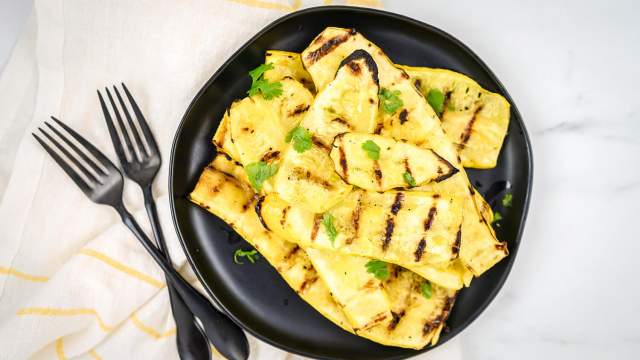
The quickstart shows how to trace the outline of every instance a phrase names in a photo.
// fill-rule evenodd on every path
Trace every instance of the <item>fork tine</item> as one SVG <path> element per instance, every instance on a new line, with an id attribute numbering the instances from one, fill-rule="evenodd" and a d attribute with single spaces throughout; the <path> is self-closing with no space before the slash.
<path id="1" fill-rule="evenodd" d="M 32 135 L 40 144 L 45 150 L 54 160 L 76 184 L 85 194 L 88 194 L 91 190 L 84 180 L 76 173 L 74 169 L 69 166 L 62 158 L 41 139 L 33 132 Z"/>
<path id="2" fill-rule="evenodd" d="M 138 105 L 124 83 L 121 84 L 130 103 L 138 121 L 141 129 L 144 135 L 146 141 L 149 146 L 150 152 L 155 154 L 160 155 L 155 139 L 141 111 Z"/>
<path id="3" fill-rule="evenodd" d="M 56 140 L 50 135 L 46 131 L 39 127 L 38 128 L 41 132 L 51 143 L 57 147 L 59 151 L 63 153 L 76 167 L 80 169 L 83 174 L 93 182 L 100 182 L 80 161 Z"/>
<path id="4" fill-rule="evenodd" d="M 61 139 L 74 151 L 83 159 L 85 163 L 89 165 L 98 175 L 106 175 L 106 173 L 90 158 L 81 150 L 58 130 L 49 123 L 45 121 L 45 125 L 52 131 Z M 56 118 L 51 117 L 54 119 Z"/>
<path id="5" fill-rule="evenodd" d="M 138 157 L 134 149 L 129 135 L 119 110 L 118 109 L 109 89 L 105 87 L 105 90 L 109 99 L 112 108 L 115 114 L 118 125 L 121 131 L 122 136 L 123 136 L 126 148 L 130 155 L 133 162 Z"/>
<path id="6" fill-rule="evenodd" d="M 139 153 L 143 159 L 149 155 L 141 139 L 137 129 L 125 104 L 116 86 L 113 86 L 113 89 L 124 113 L 128 123 L 129 127 L 135 138 L 135 142 L 138 146 Z"/>
<path id="7" fill-rule="evenodd" d="M 97 91 L 99 98 L 100 104 L 102 109 L 111 139 L 114 146 L 115 151 L 122 165 L 127 163 L 126 155 L 122 144 L 116 130 L 112 119 L 105 102 L 99 90 Z"/>
<path id="8" fill-rule="evenodd" d="M 107 169 L 116 169 L 115 165 L 99 150 L 84 138 L 68 126 L 61 121 L 56 118 L 52 116 L 51 118 L 69 134 L 76 140 L 90 153 Z"/>

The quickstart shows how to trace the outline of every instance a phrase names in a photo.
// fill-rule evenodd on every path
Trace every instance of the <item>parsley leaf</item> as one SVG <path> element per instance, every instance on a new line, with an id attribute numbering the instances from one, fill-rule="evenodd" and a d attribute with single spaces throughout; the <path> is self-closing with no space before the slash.
<path id="1" fill-rule="evenodd" d="M 414 187 L 417 186 L 416 182 L 412 175 L 407 170 L 403 175 L 404 180 L 408 183 L 410 187 Z"/>
<path id="2" fill-rule="evenodd" d="M 300 126 L 296 126 L 286 135 L 285 140 L 288 143 L 293 140 L 293 147 L 298 153 L 302 153 L 311 148 L 312 144 L 312 137 L 311 133 L 304 128 Z"/>
<path id="3" fill-rule="evenodd" d="M 391 91 L 385 88 L 382 88 L 379 94 L 380 102 L 384 111 L 385 112 L 391 114 L 397 111 L 401 107 L 403 106 L 403 102 L 400 98 L 401 92 L 398 90 Z"/>
<path id="4" fill-rule="evenodd" d="M 502 215 L 498 212 L 494 212 L 494 215 L 492 223 L 495 223 L 501 221 L 503 219 Z"/>
<path id="5" fill-rule="evenodd" d="M 368 262 L 365 265 L 367 272 L 373 274 L 377 279 L 382 280 L 386 280 L 389 276 L 389 270 L 386 262 L 377 259 L 373 259 Z"/>
<path id="6" fill-rule="evenodd" d="M 234 253 L 233 258 L 234 263 L 239 264 L 245 264 L 237 258 L 242 257 L 246 257 L 251 263 L 255 263 L 256 259 L 260 256 L 259 255 L 255 249 L 250 251 L 245 251 L 241 249 L 237 249 Z"/>
<path id="7" fill-rule="evenodd" d="M 332 215 L 328 213 L 323 213 L 322 223 L 324 227 L 324 228 L 332 243 L 334 242 L 337 236 L 338 232 L 335 227 L 333 223 L 333 217 Z"/>
<path id="8" fill-rule="evenodd" d="M 504 207 L 511 207 L 512 205 L 512 195 L 513 194 L 509 193 L 505 195 L 502 200 L 502 203 Z"/>
<path id="9" fill-rule="evenodd" d="M 270 100 L 281 95 L 283 93 L 282 84 L 281 82 L 270 82 L 262 77 L 267 70 L 273 69 L 274 65 L 270 63 L 268 64 L 262 64 L 248 73 L 252 79 L 252 83 L 251 88 L 246 92 L 250 96 L 254 96 L 260 93 L 266 100 Z"/>
<path id="10" fill-rule="evenodd" d="M 250 71 L 249 74 L 251 77 L 253 82 L 255 82 L 262 77 L 265 72 L 274 68 L 274 66 L 271 62 L 267 64 L 262 64 L 256 68 Z"/>
<path id="11" fill-rule="evenodd" d="M 378 160 L 380 157 L 380 148 L 375 142 L 371 140 L 366 140 L 361 146 L 364 151 L 367 152 L 368 157 L 374 160 Z"/>
<path id="12" fill-rule="evenodd" d="M 421 288 L 420 289 L 422 294 L 426 299 L 430 299 L 432 295 L 432 288 L 430 282 L 426 281 L 421 284 Z"/>
<path id="13" fill-rule="evenodd" d="M 443 111 L 444 99 L 444 95 L 440 90 L 436 89 L 432 89 L 428 92 L 427 96 L 427 100 L 429 104 L 437 114 L 439 116 L 441 115 Z"/>
<path id="14" fill-rule="evenodd" d="M 245 171 L 253 188 L 257 191 L 262 190 L 262 186 L 264 181 L 273 176 L 277 173 L 278 168 L 276 164 L 268 164 L 264 161 L 260 161 L 249 164 L 245 167 Z"/>

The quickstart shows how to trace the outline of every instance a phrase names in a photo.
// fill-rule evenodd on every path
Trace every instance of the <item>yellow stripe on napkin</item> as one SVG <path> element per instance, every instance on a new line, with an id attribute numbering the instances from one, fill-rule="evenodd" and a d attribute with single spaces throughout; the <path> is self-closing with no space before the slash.
<path id="1" fill-rule="evenodd" d="M 106 332 L 113 330 L 114 326 L 107 325 L 99 315 L 96 310 L 89 308 L 70 308 L 66 309 L 62 308 L 36 307 L 30 307 L 28 308 L 24 308 L 17 311 L 17 315 L 22 316 L 34 315 L 35 316 L 69 316 L 88 315 L 92 315 L 96 318 L 101 329 Z"/>
<path id="2" fill-rule="evenodd" d="M 0 274 L 8 275 L 16 277 L 21 279 L 24 280 L 35 282 L 45 282 L 49 280 L 49 278 L 45 276 L 40 276 L 28 274 L 15 269 L 14 268 L 0 267 Z"/>
<path id="3" fill-rule="evenodd" d="M 136 278 L 153 286 L 158 288 L 162 288 L 166 285 L 163 282 L 156 279 L 139 271 L 124 264 L 112 258 L 105 254 L 98 251 L 91 249 L 85 248 L 80 250 L 80 254 L 92 257 L 103 262 L 108 265 L 124 273 Z"/>

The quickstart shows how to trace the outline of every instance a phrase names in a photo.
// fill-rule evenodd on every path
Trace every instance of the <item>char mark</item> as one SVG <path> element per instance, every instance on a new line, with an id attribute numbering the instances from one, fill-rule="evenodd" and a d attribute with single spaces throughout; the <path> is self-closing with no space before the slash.
<path id="1" fill-rule="evenodd" d="M 296 245 L 285 255 L 284 259 L 287 260 L 289 259 L 297 253 L 300 249 L 301 248 L 297 245 Z"/>
<path id="2" fill-rule="evenodd" d="M 431 207 L 428 213 L 427 217 L 424 222 L 424 231 L 427 232 L 431 227 L 435 218 L 436 212 L 437 214 L 437 209 L 434 204 L 434 206 Z"/>
<path id="3" fill-rule="evenodd" d="M 473 127 L 477 117 L 478 113 L 482 110 L 483 106 L 481 105 L 482 106 L 478 106 L 474 112 L 472 117 L 467 124 L 463 132 L 460 137 L 460 146 L 464 147 L 469 140 L 470 137 L 472 133 Z"/>
<path id="4" fill-rule="evenodd" d="M 421 92 L 421 81 L 418 79 L 417 78 L 414 82 L 414 86 L 418 92 Z"/>
<path id="5" fill-rule="evenodd" d="M 419 262 L 424 252 L 424 250 L 426 246 L 426 242 L 425 238 L 422 238 L 418 244 L 418 245 L 415 252 L 414 253 L 415 258 L 415 262 Z"/>
<path id="6" fill-rule="evenodd" d="M 255 208 L 255 210 L 261 223 L 265 229 L 270 230 L 268 226 L 266 224 L 263 218 L 261 213 L 262 207 L 263 202 L 265 198 L 265 196 L 261 196 L 256 203 Z"/>
<path id="7" fill-rule="evenodd" d="M 355 61 L 359 59 L 363 59 L 369 71 L 376 86 L 379 86 L 378 70 L 377 65 L 371 55 L 366 51 L 362 49 L 358 49 L 353 52 L 348 56 L 344 59 L 343 59 L 338 68 L 338 72 L 343 65 L 348 65 L 354 73 L 358 74 L 360 72 L 360 68 Z M 356 65 L 359 71 L 355 71 L 352 64 Z"/>
<path id="8" fill-rule="evenodd" d="M 315 50 L 307 54 L 306 59 L 309 63 L 309 65 L 313 64 L 331 52 L 337 47 L 341 44 L 347 41 L 355 33 L 349 32 L 348 34 L 338 35 L 325 41 Z M 314 43 L 318 42 L 323 40 L 322 36 L 319 36 Z"/>
<path id="9" fill-rule="evenodd" d="M 426 336 L 434 330 L 436 329 L 443 323 L 447 320 L 449 316 L 455 300 L 455 297 L 448 297 L 445 302 L 442 312 L 438 316 L 432 320 L 427 320 L 423 328 L 423 336 Z"/>
<path id="10" fill-rule="evenodd" d="M 344 144 L 341 142 L 338 149 L 339 151 L 339 160 L 342 171 L 343 172 L 342 177 L 344 178 L 345 182 L 347 182 L 348 176 L 348 166 L 345 152 L 344 148 Z"/>
<path id="11" fill-rule="evenodd" d="M 319 138 L 314 135 L 312 137 L 312 143 L 316 146 L 323 149 L 328 152 L 329 150 L 330 152 L 330 147 L 322 142 Z"/>
<path id="12" fill-rule="evenodd" d="M 394 216 L 397 215 L 397 214 L 401 208 L 402 204 L 402 202 L 404 199 L 404 194 L 403 192 L 399 192 L 397 193 L 391 208 L 391 212 Z"/>
<path id="13" fill-rule="evenodd" d="M 269 162 L 273 160 L 278 158 L 280 154 L 280 151 L 269 151 L 271 152 L 267 152 L 262 158 L 262 161 L 267 162 Z"/>
<path id="14" fill-rule="evenodd" d="M 408 111 L 405 109 L 404 109 L 400 112 L 399 117 L 400 123 L 401 125 L 405 123 L 408 119 Z"/>
<path id="15" fill-rule="evenodd" d="M 318 276 L 313 276 L 315 277 L 309 278 L 304 280 L 300 287 L 298 291 L 298 293 L 303 293 L 307 288 L 318 280 Z"/>
<path id="16" fill-rule="evenodd" d="M 316 238 L 318 233 L 320 223 L 322 219 L 322 214 L 316 214 L 314 218 L 314 221 L 310 237 L 312 242 L 315 241 Z"/>
<path id="17" fill-rule="evenodd" d="M 403 311 L 399 313 L 391 312 L 392 316 L 392 320 L 390 322 L 388 326 L 388 330 L 391 331 L 395 329 L 401 319 L 405 314 L 405 313 L 404 309 Z"/>
<path id="18" fill-rule="evenodd" d="M 385 235 L 382 246 L 382 250 L 386 251 L 391 240 L 394 230 L 395 224 L 395 220 L 393 217 L 389 217 L 386 222 Z"/>
<path id="19" fill-rule="evenodd" d="M 447 169 L 447 171 L 446 171 L 434 179 L 435 182 L 440 182 L 445 180 L 451 177 L 459 172 L 460 171 L 456 168 L 447 160 L 434 151 L 432 149 L 431 151 L 438 159 Z M 439 174 L 442 172 L 440 168 L 439 169 Z"/>
<path id="20" fill-rule="evenodd" d="M 291 207 L 292 206 L 286 206 L 286 207 L 282 209 L 282 212 L 280 222 L 281 225 L 284 226 L 286 222 L 287 214 Z"/>
<path id="21" fill-rule="evenodd" d="M 352 129 L 352 125 L 344 119 L 337 117 L 330 121 L 335 122 L 336 122 L 341 124 L 350 129 Z"/>
<path id="22" fill-rule="evenodd" d="M 331 189 L 335 186 L 328 181 L 314 174 L 310 171 L 303 168 L 296 167 L 292 171 L 293 175 L 294 175 L 299 179 L 304 179 L 308 181 L 319 185 L 327 189 Z"/>
<path id="23" fill-rule="evenodd" d="M 383 174 L 379 164 L 377 160 L 374 160 L 374 176 L 379 186 L 382 186 L 382 180 Z"/>
<path id="24" fill-rule="evenodd" d="M 383 123 L 381 122 L 379 123 L 378 123 L 374 131 L 374 135 L 375 134 L 379 135 L 381 132 L 383 128 Z"/>
<path id="25" fill-rule="evenodd" d="M 361 197 L 359 197 L 356 205 L 352 213 L 351 221 L 353 229 L 354 229 L 354 236 L 346 241 L 347 245 L 353 242 L 353 240 L 359 236 L 360 216 L 362 210 L 361 205 Z"/>
<path id="26" fill-rule="evenodd" d="M 298 104 L 295 109 L 289 112 L 288 116 L 295 116 L 307 111 L 309 109 L 310 105 L 308 104 Z"/>
<path id="27" fill-rule="evenodd" d="M 452 92 L 453 91 L 446 91 L 445 94 L 443 103 L 442 108 L 442 113 L 437 115 L 441 116 L 445 111 L 446 113 L 449 104 Z"/>
<path id="28" fill-rule="evenodd" d="M 452 259 L 456 259 L 459 255 L 461 241 L 462 231 L 462 225 L 460 225 L 457 233 L 455 241 L 452 247 Z"/>

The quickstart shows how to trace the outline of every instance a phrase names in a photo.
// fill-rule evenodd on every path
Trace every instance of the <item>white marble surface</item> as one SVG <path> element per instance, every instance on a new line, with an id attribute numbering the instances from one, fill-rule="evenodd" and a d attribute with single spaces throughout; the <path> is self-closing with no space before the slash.
<path id="1" fill-rule="evenodd" d="M 526 123 L 534 148 L 534 187 L 528 222 L 517 261 L 504 288 L 485 313 L 455 340 L 440 350 L 462 355 L 463 359 L 632 359 L 640 350 L 640 286 L 637 279 L 640 250 L 640 229 L 637 225 L 640 205 L 640 89 L 637 84 L 640 79 L 640 5 L 631 1 L 551 1 L 524 3 L 509 1 L 459 1 L 454 4 L 442 1 L 385 1 L 385 9 L 408 15 L 446 30 L 467 44 L 490 66 L 510 92 Z M 7 47 L 22 25 L 4 9 L 23 9 L 24 0 L 3 0 L 0 6 L 0 68 L 6 60 Z"/>

